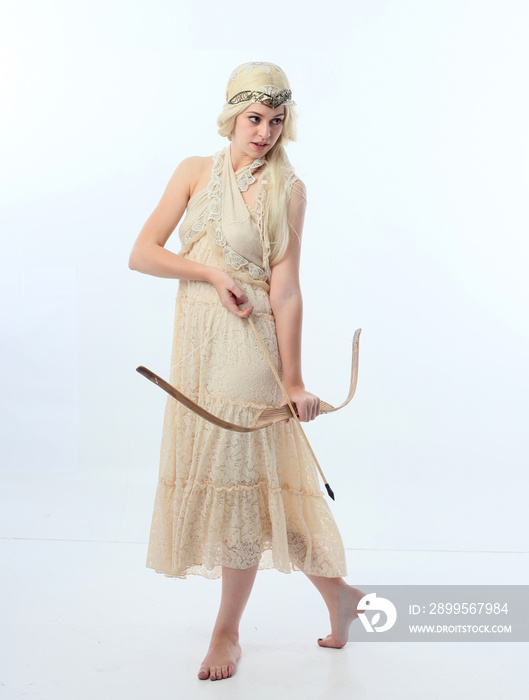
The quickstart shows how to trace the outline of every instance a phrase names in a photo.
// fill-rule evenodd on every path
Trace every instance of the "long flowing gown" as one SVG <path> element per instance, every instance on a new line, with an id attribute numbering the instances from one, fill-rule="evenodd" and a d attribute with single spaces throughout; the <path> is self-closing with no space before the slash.
<path id="1" fill-rule="evenodd" d="M 279 423 L 252 433 L 237 433 L 214 426 L 168 396 L 164 417 L 159 472 L 149 541 L 146 566 L 170 577 L 186 578 L 189 573 L 219 579 L 223 566 L 242 569 L 258 564 L 260 569 L 274 568 L 285 573 L 297 570 L 327 577 L 347 575 L 343 542 L 319 481 L 319 472 L 294 420 Z M 283 396 L 247 319 L 237 317 L 222 306 L 214 286 L 206 282 L 180 280 L 176 300 L 170 382 L 211 413 L 233 422 L 249 426 L 261 409 L 280 405 Z M 280 376 L 281 366 L 274 318 L 269 300 L 270 244 L 262 225 L 265 190 L 265 169 L 260 179 L 255 209 L 246 204 L 241 194 L 255 179 L 251 173 L 265 162 L 261 158 L 234 173 L 229 146 L 214 155 L 209 186 L 192 196 L 179 231 L 182 247 L 179 254 L 188 259 L 229 272 L 254 305 L 253 321 Z"/>

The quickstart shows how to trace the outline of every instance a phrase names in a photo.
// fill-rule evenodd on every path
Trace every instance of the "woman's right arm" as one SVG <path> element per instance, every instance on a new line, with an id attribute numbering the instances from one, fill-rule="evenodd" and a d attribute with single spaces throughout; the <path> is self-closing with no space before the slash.
<path id="1" fill-rule="evenodd" d="M 165 249 L 165 245 L 178 224 L 187 206 L 192 189 L 196 186 L 205 160 L 199 157 L 190 157 L 181 162 L 173 174 L 158 204 L 143 226 L 134 244 L 129 257 L 129 268 L 150 275 L 167 278 L 204 281 L 214 285 L 222 304 L 237 316 L 245 316 L 252 312 L 252 306 L 241 312 L 239 305 L 247 303 L 247 297 L 230 276 L 221 270 L 186 259 Z"/>
<path id="2" fill-rule="evenodd" d="M 185 259 L 165 249 L 165 245 L 181 219 L 190 198 L 190 193 L 200 175 L 201 158 L 191 157 L 181 162 L 173 174 L 158 204 L 143 226 L 132 248 L 129 259 L 129 268 L 143 273 L 166 278 L 191 279 L 207 281 L 209 268 Z"/>

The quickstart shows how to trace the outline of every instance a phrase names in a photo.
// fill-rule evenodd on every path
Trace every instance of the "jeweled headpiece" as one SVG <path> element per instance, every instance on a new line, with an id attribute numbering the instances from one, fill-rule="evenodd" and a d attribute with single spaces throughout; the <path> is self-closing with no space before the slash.
<path id="1" fill-rule="evenodd" d="M 276 108 L 283 104 L 293 104 L 292 99 L 291 100 L 292 94 L 291 90 L 275 90 L 275 91 L 268 89 L 268 92 L 258 90 L 250 91 L 243 91 L 238 93 L 228 100 L 228 104 L 238 104 L 245 101 L 249 101 L 258 103 L 262 103 L 272 108 Z"/>
<path id="2" fill-rule="evenodd" d="M 246 101 L 260 103 L 275 109 L 282 104 L 295 105 L 292 99 L 292 93 L 289 87 L 288 80 L 281 68 L 275 64 L 264 62 L 247 62 L 237 67 L 230 76 L 226 93 L 227 104 L 235 105 Z M 246 86 L 253 89 L 241 90 L 246 80 L 237 80 L 239 91 L 233 96 L 234 81 L 241 75 L 245 76 L 250 74 L 257 69 L 261 74 L 269 73 L 270 82 L 265 85 L 266 79 L 260 84 L 255 84 L 256 80 Z M 277 80 L 282 87 L 272 84 Z"/>

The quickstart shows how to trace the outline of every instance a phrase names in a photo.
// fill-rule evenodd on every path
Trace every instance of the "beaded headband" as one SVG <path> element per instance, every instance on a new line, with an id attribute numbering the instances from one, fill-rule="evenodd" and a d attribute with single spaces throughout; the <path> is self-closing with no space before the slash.
<path id="1" fill-rule="evenodd" d="M 273 109 L 283 104 L 294 104 L 291 98 L 293 93 L 288 89 L 283 90 L 274 90 L 272 94 L 264 91 L 256 90 L 253 91 L 249 90 L 240 92 L 233 96 L 227 103 L 233 105 L 246 101 L 250 101 L 265 104 Z"/>

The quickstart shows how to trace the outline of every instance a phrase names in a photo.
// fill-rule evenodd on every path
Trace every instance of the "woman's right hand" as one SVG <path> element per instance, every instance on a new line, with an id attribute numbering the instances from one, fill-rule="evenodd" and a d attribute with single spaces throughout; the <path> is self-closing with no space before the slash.
<path id="1" fill-rule="evenodd" d="M 217 292 L 222 305 L 235 315 L 239 317 L 248 317 L 253 311 L 253 306 L 249 306 L 243 310 L 238 307 L 248 302 L 248 297 L 239 287 L 231 276 L 221 270 L 215 269 L 210 280 Z"/>

